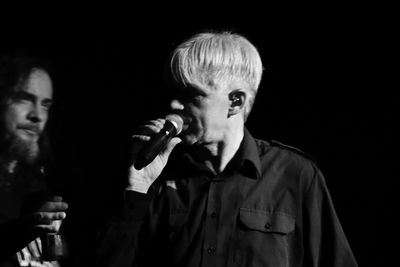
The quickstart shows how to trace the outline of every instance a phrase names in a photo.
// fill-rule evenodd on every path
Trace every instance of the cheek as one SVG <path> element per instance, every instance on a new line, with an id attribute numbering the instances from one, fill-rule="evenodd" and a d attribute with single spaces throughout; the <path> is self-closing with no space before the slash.
<path id="1" fill-rule="evenodd" d="M 15 126 L 20 120 L 20 114 L 17 110 L 13 109 L 9 109 L 5 114 L 5 123 L 6 129 L 11 130 L 9 129 L 15 128 Z"/>
<path id="2" fill-rule="evenodd" d="M 42 124 L 46 124 L 48 120 L 49 116 L 48 111 L 45 111 L 42 116 Z"/>
<path id="3" fill-rule="evenodd" d="M 223 114 L 222 110 L 215 107 L 213 107 L 207 106 L 207 107 L 200 109 L 195 110 L 193 113 L 194 117 L 195 117 L 196 123 L 199 127 L 206 127 L 211 125 L 215 123 L 214 122 L 218 120 L 218 118 L 222 116 Z"/>

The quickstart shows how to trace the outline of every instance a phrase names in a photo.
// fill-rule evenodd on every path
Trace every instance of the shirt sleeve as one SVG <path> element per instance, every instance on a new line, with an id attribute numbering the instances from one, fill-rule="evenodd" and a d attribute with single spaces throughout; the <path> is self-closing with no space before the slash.
<path id="1" fill-rule="evenodd" d="M 95 266 L 133 266 L 137 248 L 137 241 L 139 232 L 144 220 L 145 215 L 151 202 L 152 196 L 151 194 L 144 194 L 126 190 L 124 204 L 120 210 L 109 222 L 106 226 L 98 232 L 95 253 Z"/>
<path id="2" fill-rule="evenodd" d="M 323 175 L 318 168 L 315 167 L 313 180 L 305 196 L 304 207 L 304 235 L 305 261 L 304 266 L 345 267 L 349 267 L 358 266 L 352 252 L 349 244 L 336 214 L 331 197 L 329 192 Z"/>
<path id="3" fill-rule="evenodd" d="M 25 223 L 23 219 L 16 219 L 7 222 L 1 225 L 0 226 L 0 263 L 5 260 L 11 257 L 25 246 L 34 239 L 39 236 L 39 233 L 34 231 Z"/>

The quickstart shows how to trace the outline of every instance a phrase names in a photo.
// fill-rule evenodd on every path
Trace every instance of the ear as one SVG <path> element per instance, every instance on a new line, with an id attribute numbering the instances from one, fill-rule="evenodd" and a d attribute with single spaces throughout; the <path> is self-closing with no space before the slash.
<path id="1" fill-rule="evenodd" d="M 244 108 L 246 101 L 246 97 L 247 97 L 245 92 L 240 90 L 235 90 L 231 92 L 230 92 L 228 96 L 229 97 L 230 105 L 228 115 L 231 116 L 232 116 L 241 112 Z"/>

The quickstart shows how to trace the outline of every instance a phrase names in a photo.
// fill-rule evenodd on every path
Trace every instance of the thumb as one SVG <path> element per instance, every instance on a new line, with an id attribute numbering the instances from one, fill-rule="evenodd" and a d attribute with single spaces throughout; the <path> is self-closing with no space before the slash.
<path id="1" fill-rule="evenodd" d="M 179 144 L 182 140 L 182 139 L 178 137 L 175 137 L 170 140 L 170 141 L 167 145 L 163 153 L 164 156 L 169 157 L 170 154 L 177 144 Z"/>

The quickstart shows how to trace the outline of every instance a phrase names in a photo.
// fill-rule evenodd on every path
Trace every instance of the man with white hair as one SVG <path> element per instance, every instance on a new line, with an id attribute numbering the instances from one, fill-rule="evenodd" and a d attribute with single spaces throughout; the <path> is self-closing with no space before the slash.
<path id="1" fill-rule="evenodd" d="M 246 120 L 252 108 L 261 79 L 263 69 L 260 56 L 254 45 L 241 35 L 228 32 L 203 32 L 195 35 L 178 46 L 172 54 L 169 71 L 171 94 L 170 110 L 181 118 L 184 123 L 182 132 L 171 140 L 150 164 L 138 167 L 134 163 L 130 168 L 128 184 L 125 190 L 125 204 L 121 210 L 101 233 L 101 241 L 96 254 L 98 266 L 312 266 L 358 266 L 338 220 L 322 174 L 313 161 L 296 149 L 274 142 L 255 139 L 245 127 Z M 148 121 L 134 136 L 133 162 L 140 158 L 143 148 L 166 124 L 165 118 Z"/>

